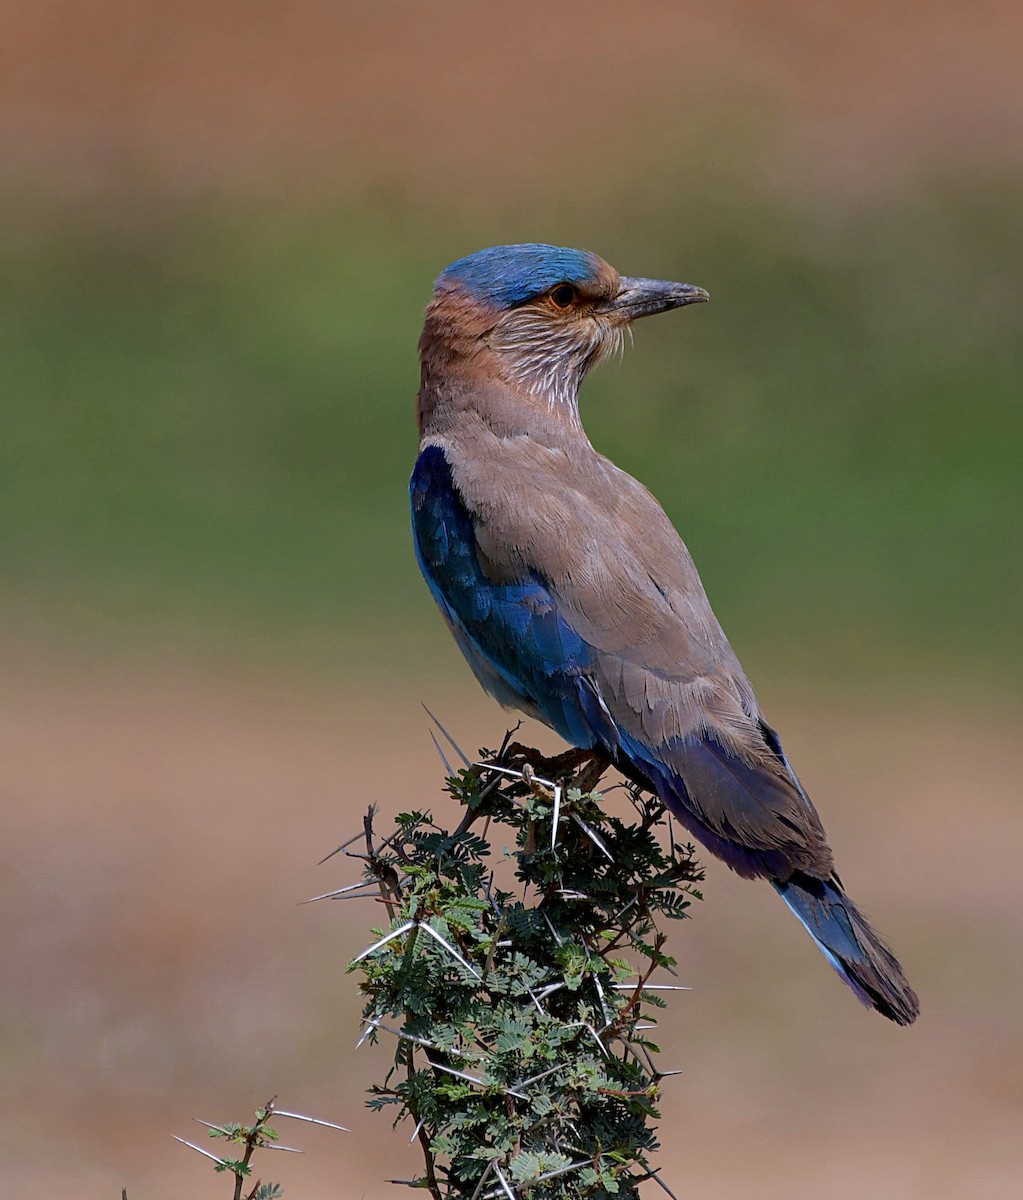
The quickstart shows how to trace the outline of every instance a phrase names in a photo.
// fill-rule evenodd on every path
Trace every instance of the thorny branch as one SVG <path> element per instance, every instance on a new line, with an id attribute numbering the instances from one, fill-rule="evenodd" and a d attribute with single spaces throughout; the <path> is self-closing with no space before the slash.
<path id="1" fill-rule="evenodd" d="M 276 1200 L 284 1194 L 281 1185 L 256 1180 L 248 1191 L 244 1192 L 246 1182 L 252 1174 L 252 1159 L 257 1150 L 277 1150 L 292 1153 L 303 1153 L 299 1149 L 279 1144 L 277 1131 L 269 1125 L 274 1116 L 346 1132 L 346 1127 L 323 1119 L 281 1109 L 276 1107 L 277 1097 L 273 1097 L 256 1111 L 254 1124 L 244 1125 L 231 1122 L 216 1124 L 197 1118 L 192 1119 L 207 1130 L 210 1137 L 240 1147 L 240 1158 L 230 1158 L 214 1154 L 183 1138 L 175 1136 L 175 1140 L 215 1163 L 214 1170 L 220 1173 L 230 1173 L 234 1177 L 233 1200 Z M 122 1189 L 122 1200 L 127 1200 L 126 1189 Z"/>
<path id="2" fill-rule="evenodd" d="M 394 1069 L 371 1091 L 370 1108 L 395 1107 L 397 1122 L 408 1118 L 424 1157 L 424 1174 L 406 1182 L 439 1200 L 633 1198 L 650 1179 L 666 1190 L 652 1165 L 660 1081 L 674 1072 L 657 1070 L 650 1012 L 665 1007 L 654 974 L 674 967 L 659 920 L 685 917 L 701 875 L 689 846 L 662 845 L 655 835 L 665 813 L 657 798 L 624 784 L 635 820 L 607 815 L 605 794 L 592 791 L 610 764 L 601 758 L 574 750 L 550 759 L 506 736 L 498 753 L 483 751 L 473 764 L 438 722 L 439 733 L 464 765 L 454 773 L 435 737 L 448 777 L 448 791 L 465 810 L 452 833 L 423 811 L 403 813 L 389 837 L 378 837 L 371 808 L 358 835 L 337 849 L 362 864 L 362 882 L 318 898 L 376 897 L 389 911 L 390 926 L 374 931 L 374 943 L 351 964 L 363 974 L 365 1030 L 359 1042 L 395 1036 Z M 359 839 L 365 851 L 349 849 Z"/>

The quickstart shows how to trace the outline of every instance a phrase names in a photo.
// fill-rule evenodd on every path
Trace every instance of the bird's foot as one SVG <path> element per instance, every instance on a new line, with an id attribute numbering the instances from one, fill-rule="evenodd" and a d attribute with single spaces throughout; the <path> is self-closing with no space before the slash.
<path id="1" fill-rule="evenodd" d="M 510 765 L 519 765 L 530 768 L 530 772 L 556 783 L 561 782 L 580 789 L 585 794 L 592 791 L 601 777 L 611 764 L 598 750 L 574 748 L 552 757 L 546 757 L 537 750 L 514 741 L 506 747 L 502 761 Z"/>

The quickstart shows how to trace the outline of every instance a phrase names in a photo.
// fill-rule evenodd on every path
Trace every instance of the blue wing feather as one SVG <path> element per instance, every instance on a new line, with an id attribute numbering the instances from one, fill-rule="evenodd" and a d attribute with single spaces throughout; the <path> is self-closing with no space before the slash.
<path id="1" fill-rule="evenodd" d="M 479 561 L 472 518 L 453 482 L 450 465 L 439 447 L 429 446 L 420 454 L 410 484 L 413 535 L 418 562 L 429 588 L 481 683 L 500 701 L 534 713 L 572 743 L 586 747 L 594 745 L 596 740 L 579 699 L 577 681 L 592 665 L 594 651 L 562 617 L 546 582 L 534 572 L 517 583 L 498 583 L 488 578 Z"/>

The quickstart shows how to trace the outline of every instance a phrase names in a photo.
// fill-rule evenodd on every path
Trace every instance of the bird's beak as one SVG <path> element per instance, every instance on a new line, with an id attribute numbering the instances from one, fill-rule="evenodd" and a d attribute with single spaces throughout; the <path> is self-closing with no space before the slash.
<path id="1" fill-rule="evenodd" d="M 709 293 L 700 287 L 683 283 L 621 276 L 619 291 L 610 303 L 611 312 L 627 321 L 663 312 L 689 304 L 709 301 Z"/>

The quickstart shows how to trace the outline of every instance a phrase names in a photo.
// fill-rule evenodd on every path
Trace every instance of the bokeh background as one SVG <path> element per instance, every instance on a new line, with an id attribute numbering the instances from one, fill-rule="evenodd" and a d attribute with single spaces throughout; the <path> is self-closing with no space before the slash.
<path id="1" fill-rule="evenodd" d="M 773 897 L 710 863 L 705 902 L 673 938 L 685 983 L 662 1039 L 685 1074 L 671 1082 L 664 1108 L 664 1173 L 684 1197 L 1016 1198 L 1023 1178 L 1023 940 L 1020 807 L 1023 262 L 1023 10 L 1011 3 L 534 3 L 152 0 L 6 2 L 0 58 L 0 355 L 4 380 L 0 435 L 0 786 L 2 790 L 0 1059 L 5 1105 L 3 1191 L 30 1200 L 68 1195 L 143 1200 L 228 1195 L 228 1184 L 169 1135 L 193 1136 L 189 1118 L 238 1119 L 267 1096 L 351 1126 L 353 1135 L 287 1130 L 308 1152 L 270 1163 L 294 1197 L 397 1196 L 382 1180 L 416 1169 L 404 1135 L 361 1106 L 384 1051 L 354 1050 L 358 1001 L 343 966 L 381 916 L 370 906 L 297 903 L 356 878 L 352 865 L 315 862 L 356 827 L 364 807 L 446 806 L 421 700 L 469 747 L 497 742 L 507 718 L 480 694 L 436 617 L 409 550 L 405 486 L 414 453 L 415 338 L 433 277 L 447 261 L 492 242 L 539 240 L 592 247 L 626 272 L 686 279 L 710 289 L 713 304 L 638 327 L 635 351 L 588 382 L 583 403 L 592 440 L 652 487 L 689 541 L 717 610 L 826 820 L 847 883 L 894 941 L 923 999 L 919 1026 L 898 1031 L 857 1007 Z"/>

